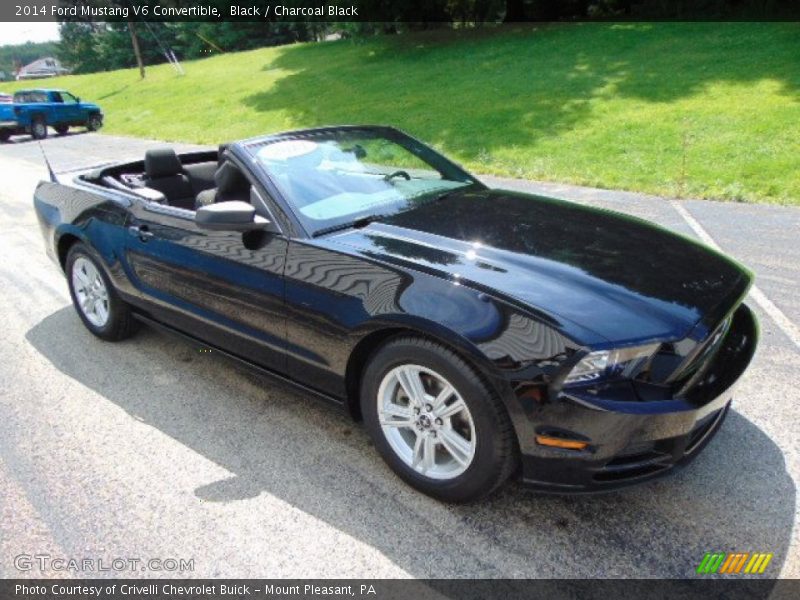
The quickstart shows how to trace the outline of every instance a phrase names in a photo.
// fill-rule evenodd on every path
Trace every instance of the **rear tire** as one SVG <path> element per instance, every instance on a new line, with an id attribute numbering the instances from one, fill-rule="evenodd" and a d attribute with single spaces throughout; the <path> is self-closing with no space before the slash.
<path id="1" fill-rule="evenodd" d="M 54 128 L 57 133 L 57 134 L 62 136 L 66 134 L 69 130 L 69 126 L 65 125 L 58 125 L 54 127 Z"/>
<path id="2" fill-rule="evenodd" d="M 383 459 L 401 479 L 425 494 L 444 501 L 460 503 L 473 501 L 489 495 L 503 484 L 516 469 L 519 454 L 514 431 L 508 414 L 499 397 L 461 357 L 443 345 L 418 337 L 401 337 L 390 341 L 372 356 L 363 375 L 361 389 L 361 407 L 366 427 Z M 416 389 L 416 393 L 406 393 L 408 387 Z M 418 403 L 412 396 L 422 399 Z"/>
<path id="3" fill-rule="evenodd" d="M 93 114 L 89 116 L 86 125 L 87 131 L 92 132 L 98 131 L 102 126 L 102 118 L 97 114 Z"/>
<path id="4" fill-rule="evenodd" d="M 82 243 L 75 243 L 68 252 L 65 269 L 71 298 L 77 313 L 88 330 L 97 337 L 107 341 L 119 341 L 131 336 L 135 330 L 135 323 L 129 306 L 119 296 L 113 286 L 100 261 L 88 247 Z"/>
<path id="5" fill-rule="evenodd" d="M 4 143 L 8 142 L 11 136 L 10 132 L 6 130 L 2 130 L 1 132 L 0 130 L 0 143 Z"/>
<path id="6" fill-rule="evenodd" d="M 38 116 L 33 119 L 31 126 L 31 135 L 33 139 L 40 140 L 45 139 L 48 135 L 48 130 L 46 122 L 43 117 Z"/>

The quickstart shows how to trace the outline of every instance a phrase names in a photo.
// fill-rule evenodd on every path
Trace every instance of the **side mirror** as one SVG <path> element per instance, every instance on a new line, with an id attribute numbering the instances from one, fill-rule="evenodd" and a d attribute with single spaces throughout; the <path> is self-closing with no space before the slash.
<path id="1" fill-rule="evenodd" d="M 241 232 L 272 229 L 270 221 L 256 214 L 255 209 L 251 204 L 241 201 L 227 201 L 204 206 L 198 209 L 195 214 L 195 224 L 202 229 L 217 231 L 236 231 Z"/>

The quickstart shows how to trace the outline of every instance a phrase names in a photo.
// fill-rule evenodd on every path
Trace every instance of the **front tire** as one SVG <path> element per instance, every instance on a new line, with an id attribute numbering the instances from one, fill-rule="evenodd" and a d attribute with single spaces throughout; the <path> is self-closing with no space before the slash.
<path id="1" fill-rule="evenodd" d="M 373 355 L 363 376 L 361 390 L 361 407 L 367 429 L 383 459 L 408 484 L 428 495 L 449 502 L 469 502 L 490 494 L 503 484 L 517 467 L 518 451 L 510 418 L 501 401 L 470 365 L 450 349 L 431 341 L 414 337 L 402 337 L 389 342 Z"/>
<path id="2" fill-rule="evenodd" d="M 70 294 L 74 306 L 83 323 L 92 334 L 107 341 L 118 341 L 132 336 L 135 324 L 129 306 L 119 297 L 99 261 L 86 245 L 77 243 L 70 248 L 66 262 L 66 271 Z"/>
<path id="3" fill-rule="evenodd" d="M 86 125 L 87 131 L 92 132 L 98 131 L 102 126 L 102 118 L 97 114 L 93 114 L 89 116 Z"/>
<path id="4" fill-rule="evenodd" d="M 48 135 L 48 130 L 46 122 L 43 117 L 35 117 L 31 125 L 31 136 L 36 140 L 40 140 L 45 139 Z"/>
<path id="5" fill-rule="evenodd" d="M 10 139 L 11 135 L 10 131 L 6 130 L 0 130 L 0 143 L 5 143 L 9 141 Z"/>

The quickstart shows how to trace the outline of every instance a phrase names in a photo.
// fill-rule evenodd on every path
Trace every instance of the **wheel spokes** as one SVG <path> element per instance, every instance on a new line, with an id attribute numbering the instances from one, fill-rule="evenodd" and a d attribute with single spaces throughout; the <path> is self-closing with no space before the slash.
<path id="1" fill-rule="evenodd" d="M 433 408 L 436 412 L 455 392 L 454 388 L 449 384 L 445 383 L 443 388 L 437 395 L 433 402 Z"/>
<path id="2" fill-rule="evenodd" d="M 425 391 L 420 378 L 420 374 L 419 370 L 409 366 L 406 366 L 399 369 L 396 375 L 398 382 L 411 402 L 417 405 L 421 405 L 425 400 Z"/>
<path id="3" fill-rule="evenodd" d="M 463 466 L 468 465 L 472 454 L 472 444 L 452 429 L 444 429 L 439 433 L 439 438 L 446 451 L 458 462 Z"/>
<path id="4" fill-rule="evenodd" d="M 421 434 L 417 434 L 413 448 L 412 453 L 412 468 L 417 469 L 422 460 L 423 455 L 424 443 L 424 436 Z"/>
<path id="5" fill-rule="evenodd" d="M 402 418 L 413 418 L 413 412 L 410 408 L 402 406 L 390 402 L 385 404 L 382 411 L 385 415 Z"/>
<path id="6" fill-rule="evenodd" d="M 402 406 L 389 402 L 382 407 L 380 423 L 383 425 L 393 427 L 402 427 L 413 428 L 414 424 L 414 413 L 410 408 Z"/>
<path id="7" fill-rule="evenodd" d="M 108 317 L 108 310 L 105 302 L 99 299 L 95 303 L 94 313 L 99 317 L 100 322 L 105 323 Z"/>
<path id="8" fill-rule="evenodd" d="M 435 466 L 435 461 L 436 443 L 434 439 L 428 435 L 422 434 L 418 434 L 414 444 L 413 452 L 412 467 L 424 474 Z"/>
<path id="9" fill-rule="evenodd" d="M 453 416 L 464 410 L 466 406 L 464 402 L 461 398 L 457 398 L 455 401 L 448 405 L 445 405 L 436 411 L 436 415 L 440 418 L 445 419 Z"/>
<path id="10" fill-rule="evenodd" d="M 85 266 L 80 269 L 76 269 L 75 274 L 77 279 L 81 286 L 81 290 L 86 290 L 90 284 L 90 280 L 85 270 Z"/>
<path id="11" fill-rule="evenodd" d="M 423 446 L 423 451 L 422 472 L 423 474 L 430 470 L 435 464 L 435 459 L 436 445 L 434 439 L 428 435 L 424 437 Z"/>

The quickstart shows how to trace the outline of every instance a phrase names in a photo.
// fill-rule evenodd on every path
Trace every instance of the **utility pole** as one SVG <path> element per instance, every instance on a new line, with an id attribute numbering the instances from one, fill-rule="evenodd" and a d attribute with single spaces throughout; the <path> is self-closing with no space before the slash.
<path id="1" fill-rule="evenodd" d="M 145 77 L 145 69 L 141 54 L 137 36 L 135 30 L 134 24 L 132 21 L 128 21 L 128 26 L 131 38 L 133 48 L 140 74 L 140 76 L 143 80 Z"/>

